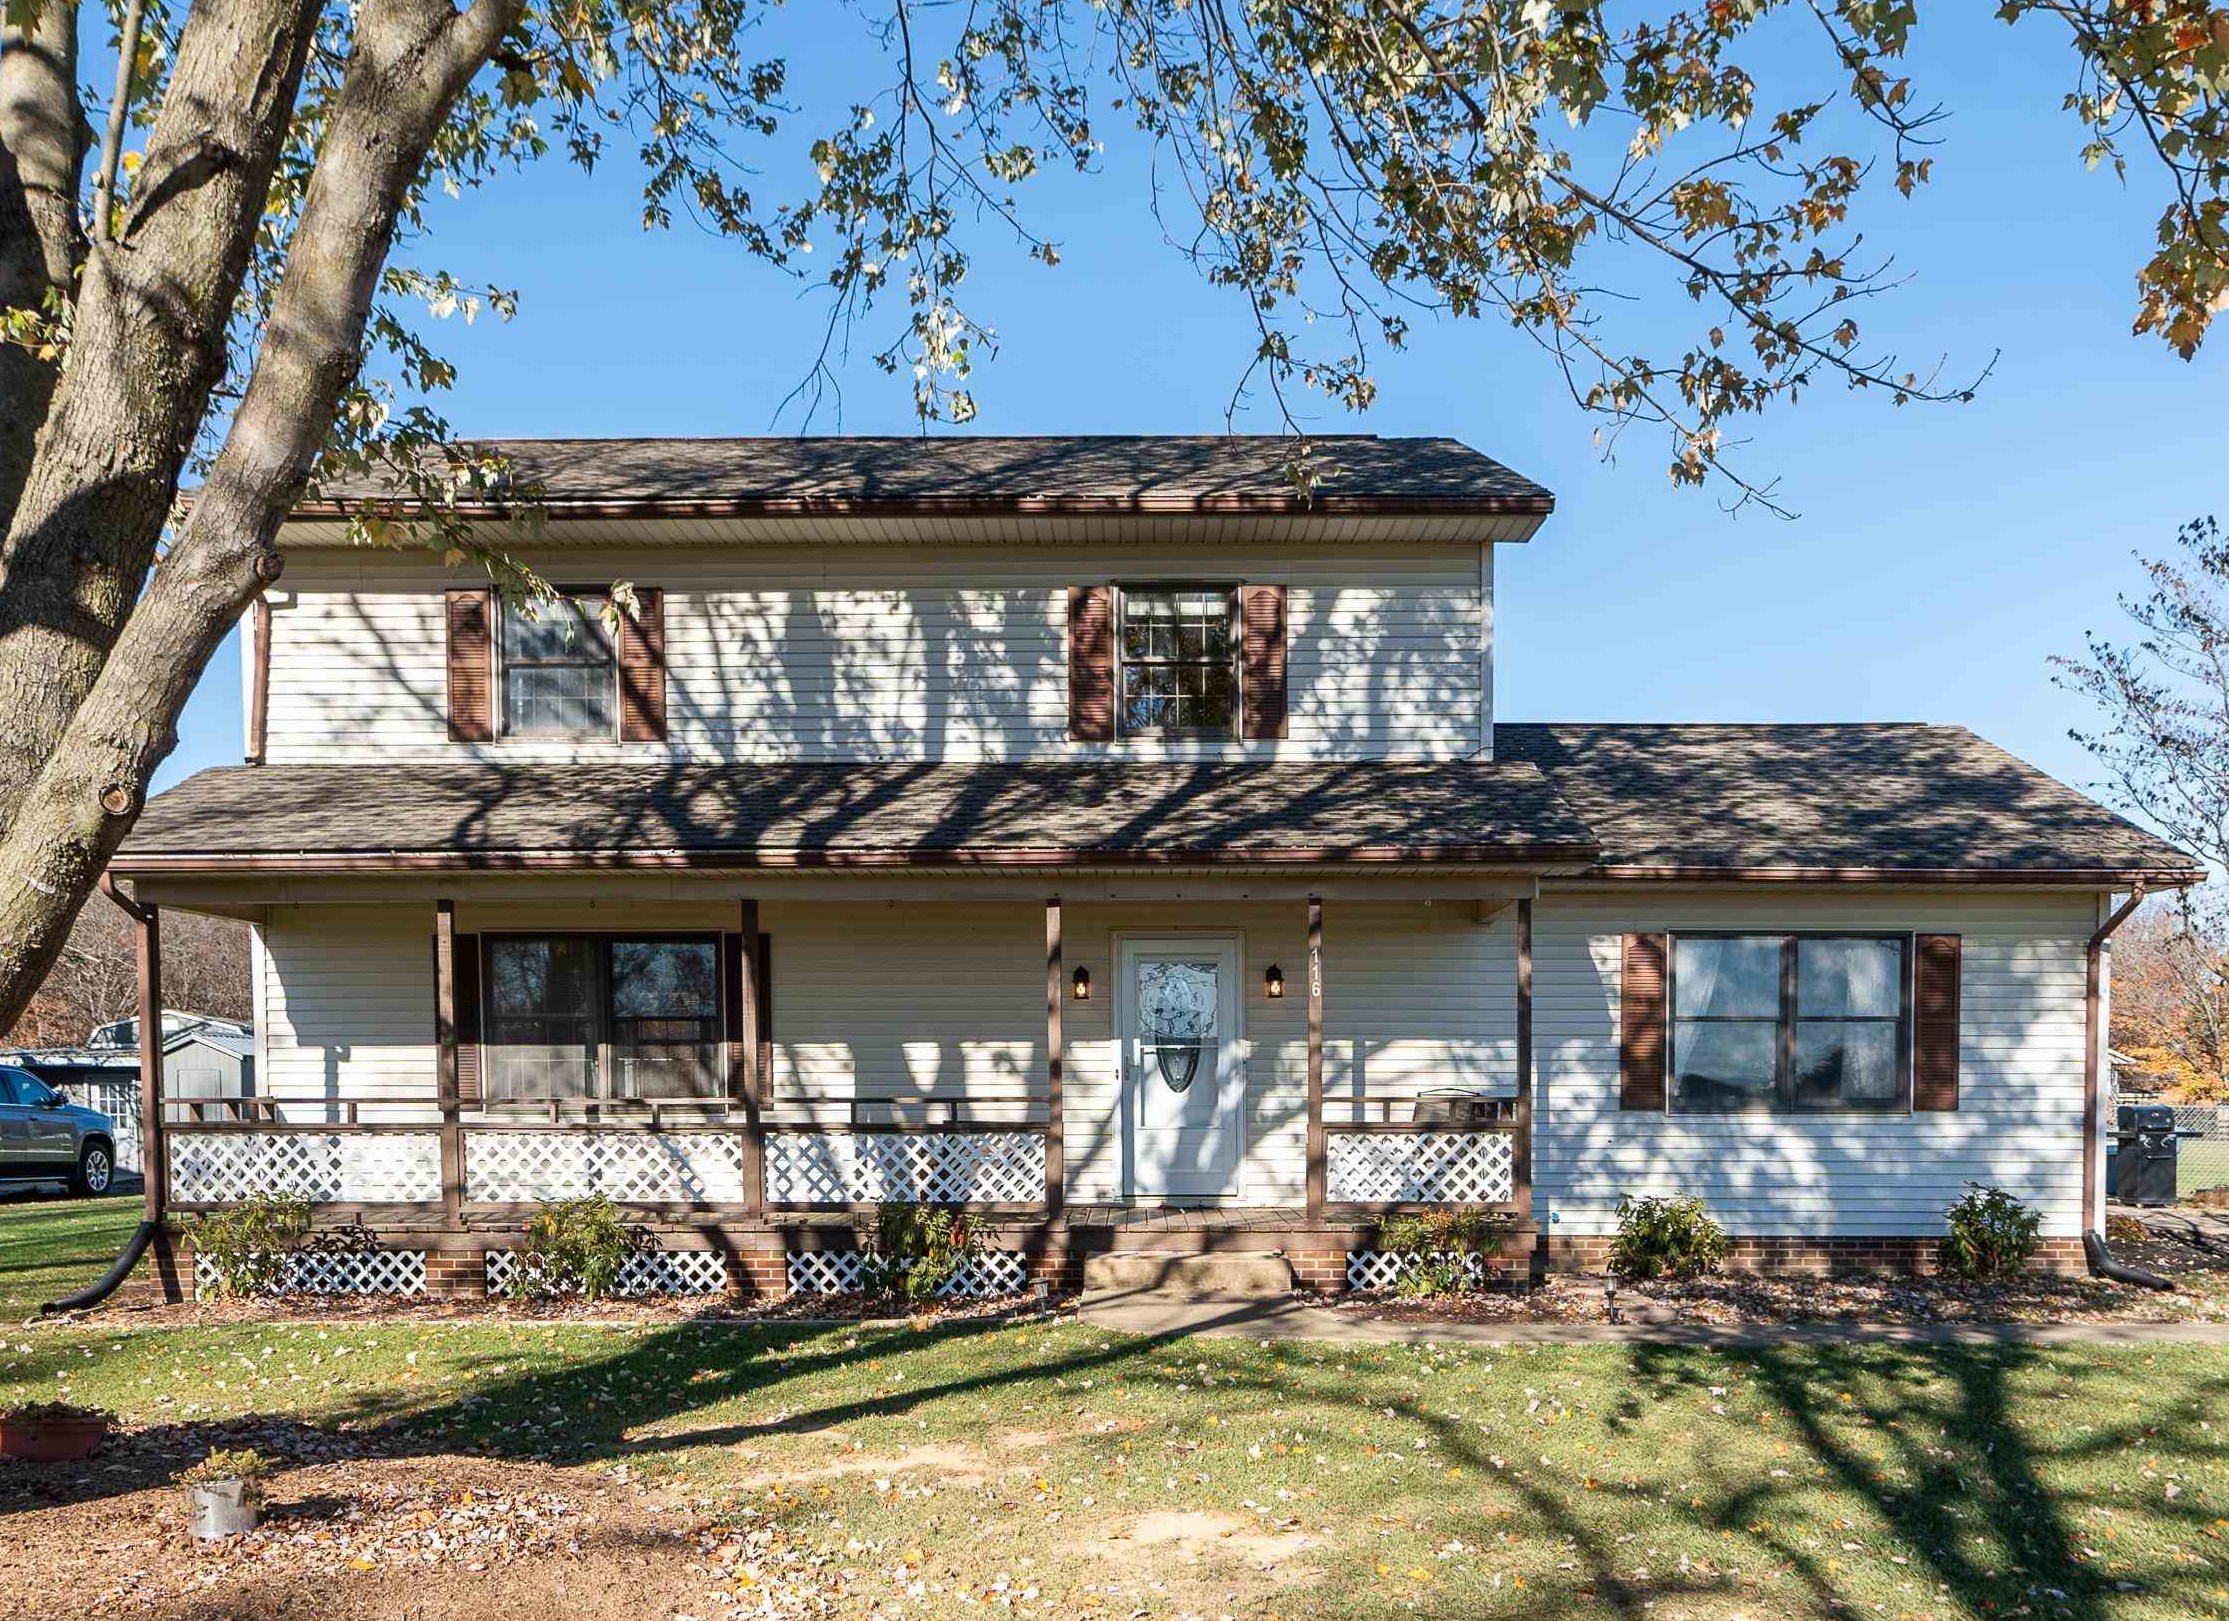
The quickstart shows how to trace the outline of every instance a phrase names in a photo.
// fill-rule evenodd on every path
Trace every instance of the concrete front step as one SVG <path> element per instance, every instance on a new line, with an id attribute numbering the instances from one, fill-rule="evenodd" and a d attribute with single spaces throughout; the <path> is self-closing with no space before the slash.
<path id="1" fill-rule="evenodd" d="M 1290 1262 L 1282 1253 L 1271 1251 L 1222 1251 L 1211 1253 L 1140 1250 L 1123 1250 L 1089 1255 L 1085 1259 L 1084 1279 L 1086 1301 L 1112 1299 L 1176 1301 L 1268 1301 L 1288 1298 L 1295 1284 Z"/>

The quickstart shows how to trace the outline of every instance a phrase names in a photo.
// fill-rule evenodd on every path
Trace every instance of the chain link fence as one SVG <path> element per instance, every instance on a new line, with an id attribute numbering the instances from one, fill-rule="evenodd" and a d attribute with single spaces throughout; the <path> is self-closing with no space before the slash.
<path id="1" fill-rule="evenodd" d="M 2174 1116 L 2178 1134 L 2177 1180 L 2179 1196 L 2187 1198 L 2196 1193 L 2229 1188 L 2229 1105 L 2174 1105 Z M 2108 1147 L 2118 1123 L 2117 1106 L 2121 1103 L 2155 1103 L 2153 1095 L 2132 1092 L 2122 1093 L 2116 1085 L 2107 1084 L 2103 1128 Z"/>

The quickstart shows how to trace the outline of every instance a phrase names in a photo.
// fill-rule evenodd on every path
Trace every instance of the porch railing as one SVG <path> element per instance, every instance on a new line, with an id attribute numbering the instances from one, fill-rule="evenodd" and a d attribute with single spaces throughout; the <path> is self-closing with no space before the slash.
<path id="1" fill-rule="evenodd" d="M 1381 1210 L 1455 1202 L 1515 1210 L 1518 1198 L 1518 1127 L 1512 1098 L 1427 1094 L 1418 1095 L 1351 1095 L 1326 1101 L 1350 1106 L 1348 1120 L 1325 1120 L 1326 1158 L 1325 1197 L 1330 1204 Z"/>

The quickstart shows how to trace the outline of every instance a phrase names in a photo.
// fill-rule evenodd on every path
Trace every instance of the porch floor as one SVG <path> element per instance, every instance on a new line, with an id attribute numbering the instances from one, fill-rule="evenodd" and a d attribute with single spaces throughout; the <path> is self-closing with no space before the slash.
<path id="1" fill-rule="evenodd" d="M 1293 1206 L 1198 1207 L 1107 1204 L 1071 1204 L 1066 1211 L 1067 1224 L 1073 1228 L 1179 1233 L 1238 1231 L 1254 1233 L 1310 1230 L 1322 1222 L 1311 1224 L 1304 1208 Z"/>

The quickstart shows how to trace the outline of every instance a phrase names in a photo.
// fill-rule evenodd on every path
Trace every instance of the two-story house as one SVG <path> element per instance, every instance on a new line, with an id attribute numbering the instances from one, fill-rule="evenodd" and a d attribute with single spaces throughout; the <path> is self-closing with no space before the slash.
<path id="1" fill-rule="evenodd" d="M 2104 939 L 2118 893 L 2195 881 L 2192 859 L 1957 727 L 1497 724 L 1494 711 L 1495 577 L 1550 516 L 1550 493 L 1456 442 L 1355 437 L 1317 442 L 1329 479 L 1305 496 L 1287 479 L 1287 443 L 1233 438 L 534 441 L 501 444 L 542 513 L 520 552 L 565 598 L 532 614 L 427 553 L 352 547 L 340 504 L 305 505 L 283 534 L 286 569 L 250 626 L 248 764 L 204 772 L 152 802 L 114 869 L 141 902 L 246 917 L 255 929 L 257 1107 L 170 1127 L 149 1160 L 171 1211 L 214 1207 L 261 1189 L 305 1192 L 441 1287 L 477 1287 L 538 1200 L 602 1191 L 657 1229 L 670 1281 L 773 1289 L 842 1279 L 860 1215 L 890 1197 L 969 1203 L 998 1254 L 984 1278 L 1071 1277 L 1099 1250 L 1275 1250 L 1305 1283 L 1336 1287 L 1387 1211 L 1457 1201 L 1507 1212 L 1512 1257 L 1598 1263 L 1625 1193 L 1697 1192 L 1755 1265 L 1923 1264 L 1968 1180 L 2001 1184 L 2041 1210 L 2049 1260 L 2072 1265 L 2101 1211 L 2094 1147 Z M 613 631 L 602 611 L 615 581 L 633 589 Z"/>

